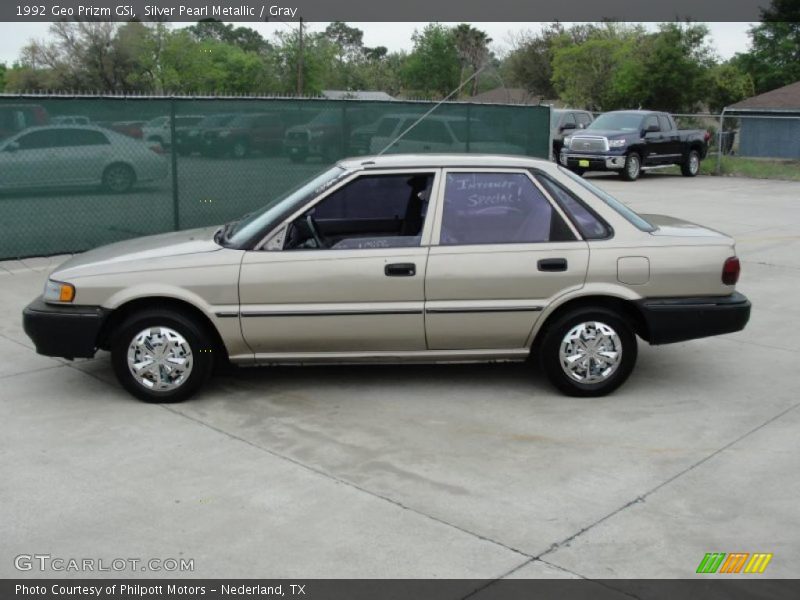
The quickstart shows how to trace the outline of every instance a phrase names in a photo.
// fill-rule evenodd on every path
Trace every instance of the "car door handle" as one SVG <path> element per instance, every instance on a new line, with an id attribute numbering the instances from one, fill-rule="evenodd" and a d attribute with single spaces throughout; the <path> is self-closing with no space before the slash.
<path id="1" fill-rule="evenodd" d="M 550 272 L 559 272 L 566 271 L 568 264 L 566 258 L 551 258 L 547 259 L 542 259 L 538 261 L 537 266 L 539 271 Z"/>
<path id="2" fill-rule="evenodd" d="M 413 263 L 395 263 L 391 264 L 386 264 L 384 271 L 386 276 L 414 276 L 416 273 L 416 265 Z"/>

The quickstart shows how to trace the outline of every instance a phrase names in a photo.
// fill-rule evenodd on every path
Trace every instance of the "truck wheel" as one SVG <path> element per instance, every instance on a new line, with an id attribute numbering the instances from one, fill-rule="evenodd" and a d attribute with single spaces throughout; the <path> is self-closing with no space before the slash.
<path id="1" fill-rule="evenodd" d="M 586 307 L 570 311 L 561 316 L 543 332 L 544 336 L 539 347 L 539 359 L 542 369 L 553 385 L 566 395 L 582 397 L 594 397 L 609 394 L 627 380 L 635 364 L 637 356 L 637 342 L 632 327 L 615 312 L 609 309 Z"/>
<path id="2" fill-rule="evenodd" d="M 641 160 L 639 154 L 635 152 L 631 152 L 626 157 L 625 164 L 622 171 L 619 173 L 621 178 L 626 181 L 634 181 L 639 178 L 641 171 Z"/>
<path id="3" fill-rule="evenodd" d="M 179 402 L 185 400 L 195 393 L 210 376 L 214 360 L 211 339 L 204 327 L 191 318 L 171 309 L 147 309 L 134 314 L 123 322 L 112 339 L 111 348 L 112 365 L 116 376 L 122 386 L 130 393 L 143 401 L 157 403 Z"/>
<path id="4" fill-rule="evenodd" d="M 681 172 L 684 177 L 694 177 L 699 173 L 700 165 L 700 158 L 699 153 L 695 150 L 691 150 L 685 162 L 681 163 Z"/>

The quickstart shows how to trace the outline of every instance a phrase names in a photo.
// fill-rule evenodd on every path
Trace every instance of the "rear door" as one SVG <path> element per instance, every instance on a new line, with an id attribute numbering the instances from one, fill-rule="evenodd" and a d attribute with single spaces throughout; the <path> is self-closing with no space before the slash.
<path id="1" fill-rule="evenodd" d="M 541 312 L 554 298 L 570 290 L 582 287 L 586 278 L 589 250 L 560 210 L 547 196 L 527 171 L 496 169 L 446 169 L 440 182 L 433 241 L 429 255 L 426 279 L 425 324 L 428 348 L 432 350 L 459 349 L 522 349 Z"/>

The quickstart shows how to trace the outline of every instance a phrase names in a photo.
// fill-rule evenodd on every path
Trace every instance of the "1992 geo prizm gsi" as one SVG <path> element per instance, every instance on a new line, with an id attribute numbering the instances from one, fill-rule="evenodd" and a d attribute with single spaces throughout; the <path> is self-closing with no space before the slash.
<path id="1" fill-rule="evenodd" d="M 245 365 L 290 363 L 417 362 L 524 360 L 533 354 L 552 383 L 566 395 L 597 396 L 611 392 L 627 379 L 637 359 L 637 336 L 654 345 L 743 330 L 750 315 L 750 302 L 735 289 L 740 269 L 732 238 L 716 231 L 666 216 L 638 215 L 605 192 L 558 165 L 532 158 L 485 155 L 393 155 L 344 160 L 251 215 L 220 227 L 182 231 L 116 243 L 70 258 L 49 276 L 43 295 L 24 309 L 24 327 L 40 354 L 70 358 L 93 356 L 98 349 L 110 350 L 115 375 L 129 392 L 146 401 L 163 402 L 187 399 L 208 379 L 216 360 Z"/>

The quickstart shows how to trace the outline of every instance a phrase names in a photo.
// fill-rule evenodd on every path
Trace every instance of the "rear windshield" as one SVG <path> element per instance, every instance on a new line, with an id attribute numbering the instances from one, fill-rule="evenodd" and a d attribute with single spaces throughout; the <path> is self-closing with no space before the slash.
<path id="1" fill-rule="evenodd" d="M 645 232 L 651 232 L 657 230 L 654 226 L 624 204 L 603 190 L 587 181 L 571 171 L 559 165 L 559 169 L 566 175 L 599 198 L 637 228 Z"/>

